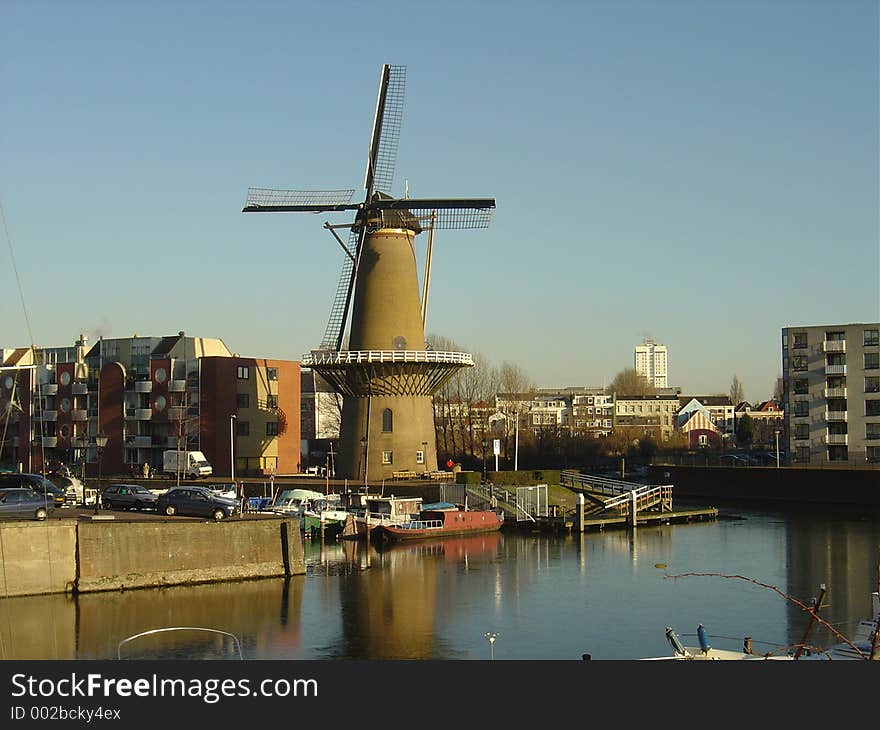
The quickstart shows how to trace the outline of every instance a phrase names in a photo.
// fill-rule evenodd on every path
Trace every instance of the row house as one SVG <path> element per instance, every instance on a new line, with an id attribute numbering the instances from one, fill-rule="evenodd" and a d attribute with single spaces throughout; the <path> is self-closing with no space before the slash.
<path id="1" fill-rule="evenodd" d="M 626 428 L 638 433 L 651 436 L 659 442 L 668 441 L 676 426 L 675 417 L 680 407 L 679 398 L 674 394 L 622 395 L 615 394 L 613 398 L 613 429 Z"/>
<path id="2" fill-rule="evenodd" d="M 753 405 L 746 401 L 737 404 L 734 411 L 734 432 L 738 427 L 739 422 L 743 415 L 748 415 L 752 422 L 752 444 L 775 448 L 777 436 L 781 436 L 784 429 L 784 412 L 780 403 L 772 399 Z"/>

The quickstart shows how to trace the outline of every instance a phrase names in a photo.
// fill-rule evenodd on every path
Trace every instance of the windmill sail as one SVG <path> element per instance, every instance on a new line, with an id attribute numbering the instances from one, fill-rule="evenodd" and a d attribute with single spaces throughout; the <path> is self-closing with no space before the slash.
<path id="1" fill-rule="evenodd" d="M 385 64 L 382 71 L 364 185 L 367 201 L 378 191 L 390 193 L 392 187 L 402 121 L 406 79 L 406 67 Z"/>
<path id="2" fill-rule="evenodd" d="M 340 350 L 349 307 L 351 300 L 356 266 L 355 265 L 360 249 L 359 240 L 361 235 L 359 231 L 352 230 L 349 237 L 348 249 L 356 251 L 354 260 L 349 256 L 344 257 L 342 268 L 338 282 L 336 292 L 320 349 L 324 350 L 329 349 Z"/>

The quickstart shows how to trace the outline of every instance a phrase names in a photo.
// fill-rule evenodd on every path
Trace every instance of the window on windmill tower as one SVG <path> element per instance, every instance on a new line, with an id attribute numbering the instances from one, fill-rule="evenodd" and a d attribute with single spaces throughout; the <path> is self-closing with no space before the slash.
<path id="1" fill-rule="evenodd" d="M 391 409 L 385 409 L 382 414 L 382 431 L 388 433 L 393 432 L 393 414 Z"/>
<path id="2" fill-rule="evenodd" d="M 382 451 L 382 461 L 383 465 L 388 465 L 392 464 L 392 455 L 393 457 L 392 451 Z"/>

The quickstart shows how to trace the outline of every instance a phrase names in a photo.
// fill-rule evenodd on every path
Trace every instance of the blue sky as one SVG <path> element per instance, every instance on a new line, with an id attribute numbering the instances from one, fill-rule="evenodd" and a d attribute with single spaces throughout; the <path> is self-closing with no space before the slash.
<path id="1" fill-rule="evenodd" d="M 407 65 L 407 92 L 393 193 L 441 197 L 495 196 L 498 206 L 489 229 L 440 232 L 435 239 L 427 328 L 492 361 L 517 363 L 541 386 L 600 385 L 633 363 L 633 349 L 647 335 L 668 346 L 670 381 L 692 393 L 726 393 L 736 373 L 751 401 L 769 398 L 780 368 L 780 331 L 783 326 L 872 321 L 880 319 L 878 213 L 878 12 L 877 2 L 728 2 L 724 1 L 518 2 L 60 2 L 5 0 L 0 4 L 0 202 L 4 211 L 1 345 L 30 343 L 11 264 L 14 252 L 34 341 L 39 345 L 71 344 L 79 333 L 109 336 L 189 334 L 220 338 L 242 355 L 298 359 L 321 341 L 341 262 L 341 251 L 321 224 L 346 222 L 343 216 L 241 213 L 248 186 L 305 189 L 354 188 L 359 201 L 381 64 Z"/>

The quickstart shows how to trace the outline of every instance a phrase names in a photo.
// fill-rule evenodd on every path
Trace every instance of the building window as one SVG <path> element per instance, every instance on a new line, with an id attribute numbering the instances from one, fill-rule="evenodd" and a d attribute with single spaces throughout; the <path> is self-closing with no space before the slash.
<path id="1" fill-rule="evenodd" d="M 393 414 L 391 409 L 384 409 L 382 415 L 382 432 L 389 433 L 393 431 Z"/>
<path id="2" fill-rule="evenodd" d="M 807 333 L 793 333 L 793 349 L 803 349 L 807 347 Z"/>
<path id="3" fill-rule="evenodd" d="M 388 465 L 392 464 L 392 460 L 393 452 L 391 451 L 382 451 L 382 465 Z"/>
<path id="4" fill-rule="evenodd" d="M 828 446 L 828 461 L 848 461 L 848 446 Z"/>
<path id="5" fill-rule="evenodd" d="M 810 446 L 797 446 L 796 449 L 796 461 L 801 462 L 808 463 L 810 460 Z"/>
<path id="6" fill-rule="evenodd" d="M 249 408 L 249 393 L 237 393 L 237 404 L 238 408 Z"/>
<path id="7" fill-rule="evenodd" d="M 237 371 L 237 375 L 238 379 L 249 379 L 249 366 L 238 366 Z"/>
<path id="8" fill-rule="evenodd" d="M 795 417 L 805 417 L 809 416 L 809 401 L 796 401 L 794 404 L 794 413 Z"/>
<path id="9" fill-rule="evenodd" d="M 826 366 L 846 366 L 846 353 L 831 353 L 826 356 Z"/>
<path id="10" fill-rule="evenodd" d="M 796 395 L 808 395 L 808 379 L 793 379 L 793 393 Z"/>
<path id="11" fill-rule="evenodd" d="M 845 341 L 845 333 L 842 331 L 830 331 L 825 333 L 825 341 Z"/>
<path id="12" fill-rule="evenodd" d="M 806 371 L 808 368 L 807 357 L 802 355 L 792 356 L 792 370 L 797 371 Z"/>
<path id="13" fill-rule="evenodd" d="M 880 400 L 865 400 L 865 416 L 880 416 Z"/>
<path id="14" fill-rule="evenodd" d="M 809 424 L 803 423 L 799 423 L 794 425 L 794 438 L 797 440 L 809 440 Z"/>
<path id="15" fill-rule="evenodd" d="M 236 436 L 249 436 L 249 422 L 245 421 L 237 420 L 236 423 Z"/>
<path id="16" fill-rule="evenodd" d="M 417 451 L 416 452 L 416 463 L 419 464 L 423 464 L 425 463 L 424 452 L 425 451 L 419 450 Z"/>
<path id="17" fill-rule="evenodd" d="M 278 395 L 267 395 L 266 402 L 266 407 L 273 410 L 278 408 Z"/>
<path id="18" fill-rule="evenodd" d="M 272 381 L 278 381 L 278 369 L 274 367 L 271 367 L 266 369 L 267 376 L 267 380 Z"/>
<path id="19" fill-rule="evenodd" d="M 876 463 L 880 462 L 880 446 L 868 446 L 866 449 L 866 457 L 868 462 L 872 463 Z"/>
<path id="20" fill-rule="evenodd" d="M 880 423 L 866 423 L 866 439 L 880 439 Z"/>
<path id="21" fill-rule="evenodd" d="M 880 352 L 873 353 L 864 353 L 864 369 L 867 370 L 876 369 L 880 368 Z"/>
<path id="22" fill-rule="evenodd" d="M 865 392 L 868 393 L 880 392 L 880 376 L 865 376 Z"/>
<path id="23" fill-rule="evenodd" d="M 864 347 L 875 347 L 880 345 L 880 330 L 873 329 L 871 330 L 864 330 Z"/>
<path id="24" fill-rule="evenodd" d="M 266 436 L 278 436 L 278 422 L 271 421 L 266 423 Z"/>

